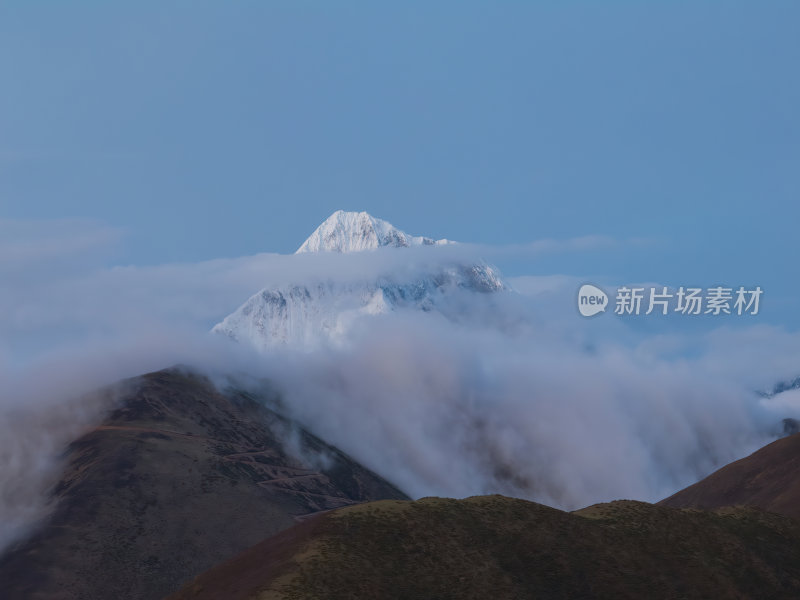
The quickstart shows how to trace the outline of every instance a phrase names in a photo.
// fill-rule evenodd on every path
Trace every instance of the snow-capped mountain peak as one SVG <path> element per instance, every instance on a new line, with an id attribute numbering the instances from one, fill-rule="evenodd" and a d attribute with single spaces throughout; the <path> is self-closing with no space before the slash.
<path id="1" fill-rule="evenodd" d="M 452 243 L 445 239 L 439 240 L 421 236 L 410 236 L 386 221 L 376 218 L 365 212 L 351 212 L 338 210 L 325 220 L 308 238 L 295 253 L 320 252 L 335 252 L 344 253 L 361 251 L 385 246 L 398 247 L 405 247 L 417 245 L 435 245 Z"/>
<path id="2" fill-rule="evenodd" d="M 330 277 L 320 281 L 298 281 L 292 284 L 262 289 L 211 330 L 249 344 L 261 350 L 284 344 L 302 348 L 313 348 L 322 343 L 344 343 L 356 321 L 401 310 L 436 311 L 449 318 L 460 319 L 465 294 L 490 294 L 508 289 L 496 271 L 484 262 L 434 262 L 413 271 L 396 271 L 387 264 L 387 272 L 359 279 Z M 431 246 L 453 242 L 409 235 L 391 225 L 364 212 L 337 211 L 316 229 L 295 253 L 339 252 L 348 253 L 385 247 Z"/>

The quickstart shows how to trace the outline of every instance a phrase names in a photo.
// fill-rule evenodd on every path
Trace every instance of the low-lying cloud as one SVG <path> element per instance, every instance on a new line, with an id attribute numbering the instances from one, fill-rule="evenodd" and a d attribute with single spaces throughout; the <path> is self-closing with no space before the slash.
<path id="1" fill-rule="evenodd" d="M 65 244 L 65 270 L 18 236 L 19 261 L 0 261 L 0 269 L 12 283 L 0 295 L 0 467 L 0 548 L 46 511 L 46 489 L 56 473 L 58 455 L 66 444 L 98 420 L 109 405 L 82 395 L 100 385 L 178 363 L 189 364 L 221 378 L 235 372 L 268 379 L 282 391 L 287 411 L 310 429 L 414 496 L 506 493 L 569 509 L 620 497 L 657 500 L 776 437 L 783 417 L 800 417 L 800 403 L 793 397 L 766 399 L 755 393 L 800 372 L 800 335 L 764 325 L 687 333 L 633 331 L 618 319 L 582 321 L 573 306 L 577 277 L 562 275 L 517 278 L 510 282 L 521 294 L 466 294 L 453 300 L 462 304 L 449 315 L 404 311 L 362 318 L 346 345 L 306 353 L 283 348 L 262 356 L 207 331 L 261 288 L 329 278 L 358 280 L 390 271 L 398 277 L 413 277 L 437 264 L 489 256 L 484 247 L 457 246 L 392 250 L 349 255 L 256 256 L 150 267 L 105 267 L 96 255 L 116 238 L 113 231 L 84 224 L 86 240 Z M 576 251 L 610 242 L 602 238 L 541 246 L 541 251 Z"/>
<path id="2" fill-rule="evenodd" d="M 735 362 L 722 369 L 715 351 L 691 360 L 662 358 L 643 347 L 628 348 L 611 342 L 587 347 L 540 332 L 539 339 L 455 324 L 436 315 L 419 313 L 375 318 L 351 348 L 299 356 L 275 355 L 268 360 L 270 379 L 279 382 L 291 411 L 302 422 L 414 496 L 504 493 L 570 509 L 622 497 L 656 501 L 776 437 L 781 418 L 797 412 L 766 403 L 745 384 Z"/>

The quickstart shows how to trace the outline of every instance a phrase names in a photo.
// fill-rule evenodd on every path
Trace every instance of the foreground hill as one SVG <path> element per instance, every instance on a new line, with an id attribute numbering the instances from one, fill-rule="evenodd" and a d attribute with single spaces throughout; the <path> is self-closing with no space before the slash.
<path id="1" fill-rule="evenodd" d="M 749 505 L 800 519 L 800 433 L 795 433 L 769 444 L 747 457 L 725 466 L 699 482 L 663 500 L 659 504 L 666 506 L 709 509 L 723 506 Z"/>
<path id="2" fill-rule="evenodd" d="M 346 508 L 318 516 L 252 548 L 197 578 L 168 600 L 383 599 L 435 598 L 439 599 L 602 598 L 716 598 L 800 598 L 800 524 L 794 519 L 749 508 L 725 509 L 713 512 L 675 509 L 631 501 L 618 501 L 568 513 L 523 500 L 493 496 L 456 500 L 431 498 L 414 502 L 386 501 Z"/>
<path id="3" fill-rule="evenodd" d="M 33 536 L 7 551 L 0 561 L 0 596 L 3 600 L 60 598 L 85 600 L 123 598 L 142 600 L 162 598 L 199 573 L 316 512 L 382 498 L 406 498 L 398 489 L 242 392 L 221 393 L 203 377 L 171 370 L 153 373 L 129 382 L 123 400 L 102 424 L 73 442 L 66 451 L 64 473 L 53 491 L 54 511 Z"/>

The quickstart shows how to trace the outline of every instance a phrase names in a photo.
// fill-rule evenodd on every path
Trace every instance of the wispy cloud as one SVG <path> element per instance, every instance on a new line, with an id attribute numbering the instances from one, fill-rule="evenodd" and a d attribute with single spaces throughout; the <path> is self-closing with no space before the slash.
<path id="1" fill-rule="evenodd" d="M 599 250 L 609 250 L 617 248 L 641 247 L 659 243 L 655 239 L 640 237 L 618 238 L 605 235 L 589 235 L 560 239 L 541 239 L 519 244 L 484 245 L 476 244 L 467 244 L 487 257 L 496 257 L 509 256 L 529 258 L 536 258 L 547 255 L 571 253 L 593 252 Z"/>
<path id="2" fill-rule="evenodd" d="M 26 220 L 0 219 L 0 271 L 13 271 L 18 272 L 32 269 L 49 271 L 52 275 L 59 275 L 65 264 L 75 266 L 84 263 L 80 262 L 100 252 L 105 257 L 107 249 L 120 241 L 122 237 L 122 231 L 97 221 L 74 219 L 48 220 Z"/>

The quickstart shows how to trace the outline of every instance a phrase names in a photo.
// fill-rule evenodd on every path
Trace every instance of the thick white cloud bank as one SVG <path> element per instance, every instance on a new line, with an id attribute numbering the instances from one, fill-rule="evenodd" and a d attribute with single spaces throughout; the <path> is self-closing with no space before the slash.
<path id="1" fill-rule="evenodd" d="M 535 330 L 514 334 L 453 324 L 432 313 L 384 317 L 375 320 L 350 349 L 299 356 L 271 356 L 267 375 L 280 384 L 288 406 L 298 419 L 416 497 L 428 495 L 464 496 L 500 492 L 570 509 L 622 497 L 656 501 L 775 438 L 782 417 L 800 416 L 797 405 L 776 407 L 774 400 L 763 401 L 747 387 L 737 373 L 738 357 L 727 363 L 714 350 L 695 360 L 664 360 L 641 345 L 632 349 L 612 343 L 586 348 Z M 741 342 L 740 334 L 730 334 L 727 344 Z"/>
<path id="2" fill-rule="evenodd" d="M 569 509 L 618 498 L 659 499 L 775 438 L 783 417 L 800 417 L 800 403 L 792 391 L 765 400 L 753 392 L 800 374 L 800 335 L 772 327 L 723 327 L 700 333 L 637 334 L 609 314 L 584 322 L 572 305 L 579 280 L 568 276 L 528 277 L 509 281 L 520 293 L 472 294 L 452 300 L 464 304 L 448 318 L 436 313 L 401 311 L 361 319 L 347 345 L 307 353 L 284 348 L 258 355 L 207 330 L 263 286 L 318 279 L 371 277 L 385 269 L 410 272 L 475 251 L 467 247 L 440 247 L 346 255 L 256 256 L 177 265 L 105 268 L 98 259 L 115 233 L 93 223 L 50 224 L 48 232 L 69 231 L 61 250 L 38 251 L 29 231 L 4 225 L 20 238 L 2 247 L 0 308 L 0 548 L 46 511 L 47 488 L 58 472 L 57 457 L 66 444 L 99 419 L 107 407 L 82 394 L 116 380 L 179 363 L 193 365 L 223 381 L 233 372 L 241 385 L 264 377 L 281 391 L 286 410 L 313 431 L 414 496 L 501 493 L 515 495 Z M 548 251 L 579 251 L 592 242 L 545 243 Z"/>

